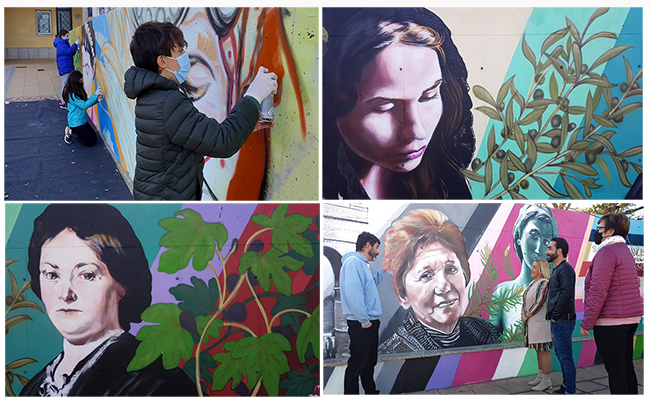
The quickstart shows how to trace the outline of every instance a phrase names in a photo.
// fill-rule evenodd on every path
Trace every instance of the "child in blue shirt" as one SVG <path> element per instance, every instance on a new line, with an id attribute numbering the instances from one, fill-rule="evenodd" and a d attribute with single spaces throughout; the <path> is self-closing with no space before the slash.
<path id="1" fill-rule="evenodd" d="M 62 81 L 60 105 L 61 109 L 66 107 L 62 94 L 66 83 L 70 74 L 74 69 L 73 57 L 79 47 L 79 39 L 72 45 L 69 44 L 69 32 L 63 28 L 59 32 L 52 45 L 56 48 L 56 59 L 58 71 Z"/>
<path id="2" fill-rule="evenodd" d="M 73 135 L 85 146 L 92 147 L 98 139 L 95 131 L 91 125 L 87 122 L 87 117 L 86 110 L 97 103 L 103 96 L 103 90 L 100 88 L 88 98 L 83 86 L 83 77 L 81 72 L 75 70 L 71 72 L 63 92 L 63 98 L 68 106 L 68 125 L 65 130 L 64 141 L 68 144 L 72 144 Z"/>

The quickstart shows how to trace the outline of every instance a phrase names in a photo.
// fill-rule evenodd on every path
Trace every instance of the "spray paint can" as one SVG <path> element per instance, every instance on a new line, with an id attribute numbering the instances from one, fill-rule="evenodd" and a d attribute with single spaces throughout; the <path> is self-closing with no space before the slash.
<path id="1" fill-rule="evenodd" d="M 260 119 L 260 122 L 272 122 L 274 115 L 273 101 L 274 95 L 272 94 L 262 101 L 260 109 L 260 113 L 263 115 Z"/>

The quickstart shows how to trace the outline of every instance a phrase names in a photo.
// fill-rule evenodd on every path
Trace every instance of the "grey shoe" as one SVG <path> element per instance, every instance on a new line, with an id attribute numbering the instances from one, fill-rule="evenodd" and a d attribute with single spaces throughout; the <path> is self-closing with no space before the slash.
<path id="1" fill-rule="evenodd" d="M 72 132 L 70 128 L 66 126 L 65 130 L 64 139 L 65 143 L 68 144 L 72 144 Z"/>

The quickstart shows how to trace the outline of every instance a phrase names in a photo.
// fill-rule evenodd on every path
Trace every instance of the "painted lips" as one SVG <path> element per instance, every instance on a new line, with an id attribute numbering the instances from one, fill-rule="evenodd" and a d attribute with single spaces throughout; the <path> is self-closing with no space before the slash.
<path id="1" fill-rule="evenodd" d="M 426 146 L 421 147 L 421 148 L 411 152 L 405 154 L 406 159 L 411 160 L 416 159 L 422 156 L 426 148 Z"/>
<path id="2" fill-rule="evenodd" d="M 449 307 L 455 304 L 458 300 L 459 299 L 453 299 L 449 300 L 446 300 L 439 303 L 437 307 L 440 308 L 444 308 Z"/>

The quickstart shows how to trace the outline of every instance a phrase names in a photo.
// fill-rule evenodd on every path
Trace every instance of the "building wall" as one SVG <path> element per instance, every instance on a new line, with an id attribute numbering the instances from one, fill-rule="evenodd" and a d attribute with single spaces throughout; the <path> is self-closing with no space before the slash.
<path id="1" fill-rule="evenodd" d="M 58 29 L 56 22 L 56 8 L 49 8 L 45 7 L 37 8 L 5 8 L 4 38 L 5 58 L 9 59 L 18 58 L 56 58 L 56 50 L 52 45 Z M 35 11 L 51 11 L 52 15 L 52 35 L 36 35 L 36 30 Z M 82 24 L 82 8 L 78 7 L 72 7 L 72 26 L 76 27 Z"/>
<path id="2" fill-rule="evenodd" d="M 203 395 L 235 396 L 240 395 L 273 395 L 306 396 L 313 393 L 320 383 L 319 372 L 320 301 L 319 284 L 319 204 L 266 204 L 113 204 L 130 224 L 144 251 L 151 276 L 151 304 L 141 316 L 148 320 L 132 324 L 129 332 L 143 341 L 131 362 L 133 366 L 162 357 L 165 369 L 180 368 L 195 382 L 196 350 L 200 350 L 200 376 Z M 46 208 L 47 204 L 6 204 L 6 250 L 7 262 L 5 292 L 7 297 L 6 362 L 11 370 L 7 390 L 19 395 L 24 384 L 61 352 L 64 340 L 46 313 L 43 303 L 26 284 L 31 279 L 27 269 L 29 244 L 35 220 Z M 81 218 L 92 217 L 94 223 L 78 224 L 74 228 L 90 227 L 100 234 L 124 234 L 124 228 L 116 229 L 115 219 L 85 211 Z M 78 307 L 84 310 L 92 304 L 92 299 L 79 293 Z M 251 357 L 244 368 L 243 361 L 229 355 L 234 352 Z M 122 238 L 123 251 L 128 255 L 139 246 L 134 243 L 126 246 Z M 70 205 L 68 213 L 59 215 L 59 220 L 74 211 L 85 208 L 81 205 Z M 211 318 L 211 324 L 199 349 L 200 336 Z M 127 294 L 143 293 L 146 287 L 128 289 Z M 103 255 L 112 247 L 103 246 Z M 207 239 L 213 247 L 205 249 Z M 73 281 L 73 288 L 83 286 Z"/>
<path id="3" fill-rule="evenodd" d="M 194 99 L 195 107 L 210 117 L 222 121 L 250 83 L 259 66 L 263 65 L 278 74 L 280 87 L 274 99 L 275 120 L 273 128 L 254 132 L 239 152 L 229 159 L 206 158 L 204 173 L 207 185 L 218 200 L 256 200 L 260 199 L 291 200 L 315 200 L 318 193 L 318 10 L 314 8 L 205 9 L 201 8 L 115 8 L 93 19 L 71 33 L 71 40 L 88 31 L 87 41 L 82 35 L 82 51 L 75 57 L 77 69 L 83 72 L 86 91 L 90 94 L 100 85 L 107 98 L 89 110 L 89 114 L 123 171 L 130 179 L 134 176 L 136 138 L 134 120 L 135 101 L 126 98 L 123 89 L 123 73 L 133 64 L 129 49 L 132 34 L 138 25 L 150 20 L 172 21 L 183 31 L 193 63 L 186 84 Z M 210 193 L 204 188 L 204 199 L 211 199 Z"/>
<path id="4" fill-rule="evenodd" d="M 339 286 L 340 256 L 353 250 L 357 234 L 349 231 L 352 222 L 366 222 L 364 230 L 374 234 L 381 240 L 379 257 L 369 265 L 373 273 L 385 264 L 386 233 L 393 223 L 415 209 L 430 209 L 444 213 L 459 229 L 465 238 L 471 276 L 463 293 L 466 297 L 462 315 L 484 320 L 498 328 L 495 313 L 520 315 L 523 288 L 512 295 L 513 308 L 505 308 L 496 302 L 494 291 L 505 282 L 518 278 L 525 269 L 515 250 L 515 245 L 521 245 L 525 253 L 533 254 L 534 248 L 526 250 L 525 245 L 536 240 L 523 235 L 515 239 L 514 233 L 518 220 L 529 214 L 522 204 L 476 204 L 420 203 L 400 204 L 375 201 L 364 205 L 368 211 L 351 218 L 349 204 L 332 202 L 324 205 L 323 242 L 325 253 L 323 271 L 324 325 L 323 336 L 324 376 L 324 394 L 342 394 L 344 366 L 349 354 L 348 349 L 346 318 L 341 312 Z M 498 330 L 500 336 L 497 347 L 483 347 L 479 344 L 427 352 L 423 358 L 413 359 L 413 355 L 418 356 L 423 352 L 392 350 L 381 345 L 391 338 L 402 324 L 406 314 L 394 291 L 393 279 L 388 272 L 378 286 L 383 314 L 380 318 L 379 362 L 374 375 L 381 393 L 399 393 L 444 388 L 466 384 L 532 374 L 538 372 L 535 351 L 523 348 L 523 331 L 520 324 L 513 323 Z M 593 236 L 597 226 L 597 217 L 584 213 L 551 209 L 549 218 L 557 222 L 557 233 L 547 233 L 543 223 L 531 218 L 541 242 L 539 257 L 545 257 L 546 248 L 543 241 L 558 235 L 569 242 L 568 262 L 574 267 L 576 276 L 575 301 L 577 320 L 573 336 L 581 339 L 579 330 L 584 311 L 583 296 L 585 276 L 596 251 Z M 627 243 L 636 260 L 642 297 L 644 292 L 643 221 L 632 221 Z M 594 340 L 574 342 L 573 348 L 575 363 L 580 367 L 593 365 L 597 359 Z M 635 358 L 641 357 L 643 352 L 643 336 L 639 335 L 635 344 Z M 560 370 L 559 363 L 554 355 L 553 370 Z M 643 321 L 637 330 L 643 334 Z"/>

